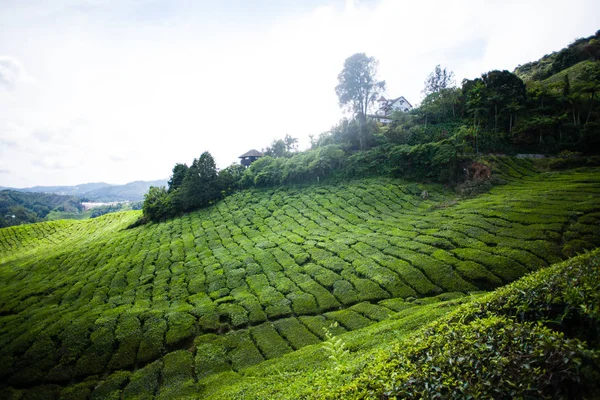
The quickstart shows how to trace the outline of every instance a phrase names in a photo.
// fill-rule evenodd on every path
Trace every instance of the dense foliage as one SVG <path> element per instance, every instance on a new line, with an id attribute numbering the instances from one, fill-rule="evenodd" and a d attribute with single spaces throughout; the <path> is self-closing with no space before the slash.
<path id="1" fill-rule="evenodd" d="M 393 179 L 367 179 L 351 183 L 239 191 L 208 208 L 163 223 L 124 229 L 139 217 L 139 212 L 113 213 L 92 220 L 43 223 L 0 230 L 0 379 L 4 384 L 2 398 L 58 393 L 64 398 L 118 396 L 172 398 L 202 392 L 203 397 L 254 365 L 306 348 L 311 356 L 287 368 L 327 367 L 329 358 L 316 344 L 327 339 L 326 328 L 335 336 L 347 331 L 356 331 L 356 341 L 346 340 L 349 355 L 337 357 L 341 366 L 371 339 L 371 333 L 360 334 L 360 329 L 413 313 L 410 325 L 404 320 L 403 329 L 413 329 L 453 308 L 433 308 L 439 301 L 464 297 L 468 292 L 493 289 L 574 253 L 599 245 L 598 169 L 536 174 L 533 162 L 502 157 L 489 159 L 509 182 L 482 196 L 454 203 L 450 193 L 440 186 L 409 183 Z M 341 347 L 328 346 L 335 353 Z M 337 320 L 337 329 L 328 327 Z M 344 376 L 345 367 L 336 372 Z"/>
<path id="2" fill-rule="evenodd" d="M 366 368 L 356 380 L 342 389 L 343 398 L 365 397 L 404 398 L 442 397 L 447 398 L 584 398 L 597 395 L 600 386 L 597 380 L 600 374 L 600 252 L 596 251 L 531 275 L 484 298 L 473 302 L 424 330 L 414 339 L 396 346 L 390 353 L 383 353 Z"/>
<path id="3" fill-rule="evenodd" d="M 516 74 L 525 81 L 542 81 L 558 73 L 583 61 L 588 60 L 596 61 L 600 60 L 600 31 L 597 31 L 593 36 L 578 39 L 565 48 L 551 54 L 546 55 L 539 60 L 518 66 L 515 70 Z"/>
<path id="4" fill-rule="evenodd" d="M 391 124 L 383 126 L 367 116 L 369 108 L 384 87 L 384 82 L 376 79 L 377 61 L 361 52 L 349 57 L 339 75 L 336 90 L 341 105 L 351 111 L 353 119 L 346 119 L 312 140 L 311 150 L 295 152 L 296 139 L 289 136 L 275 141 L 265 150 L 265 156 L 254 162 L 246 169 L 233 165 L 218 173 L 212 164 L 205 168 L 211 175 L 200 175 L 195 172 L 196 166 L 176 165 L 168 188 L 164 190 L 154 189 L 148 196 L 144 214 L 150 221 L 158 221 L 211 204 L 238 189 L 270 187 L 345 180 L 370 176 L 386 176 L 450 184 L 463 184 L 471 178 L 465 173 L 481 154 L 549 154 L 574 159 L 598 154 L 600 147 L 600 109 L 597 105 L 597 93 L 600 87 L 600 63 L 597 59 L 598 35 L 580 40 L 550 57 L 553 61 L 545 80 L 540 81 L 539 73 L 526 84 L 518 75 L 539 67 L 535 64 L 519 67 L 515 72 L 493 70 L 482 74 L 480 78 L 463 80 L 460 89 L 454 86 L 453 73 L 438 65 L 425 82 L 425 98 L 420 106 L 409 112 L 396 112 L 390 116 Z"/>
<path id="5" fill-rule="evenodd" d="M 72 196 L 68 196 L 46 193 L 28 193 L 9 190 L 4 190 L 0 192 L 0 228 L 28 223 L 43 221 L 48 214 L 53 211 L 64 212 L 79 212 L 83 210 L 79 198 Z"/>

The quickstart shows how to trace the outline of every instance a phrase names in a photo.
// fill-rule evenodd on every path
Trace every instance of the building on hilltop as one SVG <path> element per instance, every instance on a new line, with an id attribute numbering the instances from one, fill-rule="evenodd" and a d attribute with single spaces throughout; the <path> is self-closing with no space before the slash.
<path id="1" fill-rule="evenodd" d="M 370 115 L 371 118 L 375 119 L 384 124 L 388 124 L 392 121 L 389 117 L 393 112 L 397 111 L 406 112 L 410 111 L 413 107 L 403 96 L 393 99 L 385 99 L 385 97 L 381 96 L 378 101 L 378 109 L 374 115 Z"/>
<path id="2" fill-rule="evenodd" d="M 239 158 L 241 159 L 240 162 L 242 166 L 248 167 L 251 163 L 255 161 L 259 158 L 263 156 L 263 153 L 260 152 L 254 149 L 251 150 L 238 157 Z"/>

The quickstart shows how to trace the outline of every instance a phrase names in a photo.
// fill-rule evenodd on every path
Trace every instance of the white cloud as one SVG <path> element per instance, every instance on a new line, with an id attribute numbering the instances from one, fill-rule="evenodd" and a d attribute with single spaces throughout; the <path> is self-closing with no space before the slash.
<path id="1" fill-rule="evenodd" d="M 17 59 L 13 57 L 0 55 L 0 87 L 4 86 L 10 90 L 13 90 L 19 83 L 31 84 L 35 83 L 35 78 L 34 78 L 26 72 L 22 65 Z"/>
<path id="2" fill-rule="evenodd" d="M 463 1 L 447 3 L 432 1 L 347 1 L 345 5 L 326 2 L 298 15 L 259 8 L 253 4 L 228 12 L 221 3 L 154 2 L 63 1 L 8 4 L 0 15 L 0 23 L 5 33 L 0 38 L 0 54 L 13 54 L 0 68 L 0 85 L 13 90 L 0 90 L 0 152 L 3 167 L 19 173 L 2 175 L 0 186 L 71 184 L 93 181 L 120 183 L 135 180 L 165 178 L 176 162 L 190 162 L 208 149 L 221 167 L 237 160 L 237 156 L 252 148 L 266 147 L 272 140 L 290 134 L 300 139 L 301 148 L 308 145 L 308 135 L 323 132 L 342 117 L 333 88 L 346 57 L 361 51 L 380 60 L 380 78 L 387 80 L 389 96 L 404 95 L 412 104 L 419 103 L 424 80 L 437 63 L 454 70 L 458 82 L 495 68 L 509 69 L 567 45 L 574 37 L 591 35 L 596 29 L 600 7 L 591 1 L 576 1 L 568 7 L 559 2 L 487 2 Z M 17 148 L 2 144 L 17 143 Z"/>

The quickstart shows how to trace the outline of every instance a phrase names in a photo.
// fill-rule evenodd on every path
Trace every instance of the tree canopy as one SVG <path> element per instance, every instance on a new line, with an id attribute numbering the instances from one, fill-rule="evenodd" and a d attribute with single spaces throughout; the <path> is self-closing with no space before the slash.
<path id="1" fill-rule="evenodd" d="M 339 100 L 340 106 L 345 107 L 355 115 L 362 116 L 366 116 L 370 105 L 374 103 L 379 95 L 385 90 L 385 81 L 378 81 L 377 77 L 378 61 L 373 57 L 369 57 L 364 53 L 356 53 L 345 60 L 343 69 L 338 76 L 338 84 L 335 89 L 337 95 Z"/>
<path id="2" fill-rule="evenodd" d="M 427 96 L 428 95 L 442 91 L 443 89 L 447 89 L 451 88 L 455 86 L 454 75 L 453 71 L 448 71 L 446 67 L 442 69 L 440 65 L 438 64 L 432 73 L 430 73 L 425 82 L 425 86 L 422 92 Z"/>

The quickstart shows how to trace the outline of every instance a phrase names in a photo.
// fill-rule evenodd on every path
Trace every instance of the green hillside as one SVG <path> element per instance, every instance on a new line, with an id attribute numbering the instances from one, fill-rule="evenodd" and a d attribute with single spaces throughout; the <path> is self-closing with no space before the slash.
<path id="1" fill-rule="evenodd" d="M 65 214 L 68 213 L 74 216 L 78 216 L 83 210 L 78 197 L 46 193 L 27 193 L 10 190 L 2 190 L 0 193 L 0 228 L 17 225 L 42 221 L 51 214 L 61 213 Z"/>
<path id="2" fill-rule="evenodd" d="M 577 64 L 587 60 L 591 61 L 599 59 L 600 51 L 600 30 L 593 35 L 585 38 L 577 39 L 564 48 L 560 50 L 544 56 L 538 60 L 518 66 L 513 72 L 525 82 L 534 81 L 542 81 L 571 67 Z"/>
<path id="3" fill-rule="evenodd" d="M 136 211 L 110 214 L 92 220 L 51 222 L 0 229 L 0 398 L 119 398 L 175 398 L 185 396 L 245 397 L 243 391 L 225 395 L 227 382 L 237 382 L 242 374 L 259 375 L 279 360 L 285 360 L 289 380 L 311 360 L 325 368 L 330 362 L 321 343 L 330 336 L 354 330 L 347 342 L 355 357 L 362 350 L 386 338 L 396 340 L 472 299 L 467 295 L 495 289 L 520 277 L 600 244 L 600 168 L 539 173 L 531 161 L 492 157 L 490 161 L 508 182 L 474 198 L 456 201 L 454 193 L 442 186 L 414 184 L 395 179 L 373 178 L 336 184 L 240 191 L 210 207 L 163 223 L 127 229 L 142 214 Z"/>

